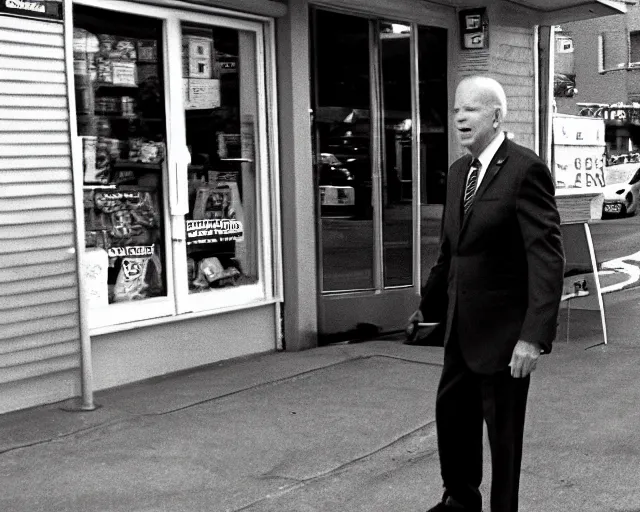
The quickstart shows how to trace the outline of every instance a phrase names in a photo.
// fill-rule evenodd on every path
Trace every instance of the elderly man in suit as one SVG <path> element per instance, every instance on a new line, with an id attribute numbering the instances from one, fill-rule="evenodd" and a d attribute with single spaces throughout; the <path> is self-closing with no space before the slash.
<path id="1" fill-rule="evenodd" d="M 506 138 L 501 128 L 507 109 L 505 92 L 496 80 L 477 76 L 462 80 L 455 94 L 454 123 L 461 144 L 469 153 L 453 163 L 449 171 L 439 256 L 423 288 L 420 306 L 410 321 L 444 322 L 444 364 L 436 402 L 436 420 L 441 471 L 444 487 L 443 500 L 427 512 L 481 511 L 482 499 L 479 491 L 482 475 L 483 419 L 487 425 L 492 461 L 491 512 L 517 512 L 526 404 L 531 374 L 541 353 L 549 353 L 554 339 L 563 282 L 564 256 L 552 177 L 549 170 L 536 154 Z"/>

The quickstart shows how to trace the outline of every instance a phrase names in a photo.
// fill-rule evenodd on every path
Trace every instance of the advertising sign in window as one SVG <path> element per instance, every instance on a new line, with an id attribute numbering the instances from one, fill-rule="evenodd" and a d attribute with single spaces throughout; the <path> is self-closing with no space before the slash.
<path id="1" fill-rule="evenodd" d="M 23 17 L 46 19 L 60 21 L 63 19 L 63 15 L 62 0 L 0 0 L 0 14 L 6 14 Z"/>

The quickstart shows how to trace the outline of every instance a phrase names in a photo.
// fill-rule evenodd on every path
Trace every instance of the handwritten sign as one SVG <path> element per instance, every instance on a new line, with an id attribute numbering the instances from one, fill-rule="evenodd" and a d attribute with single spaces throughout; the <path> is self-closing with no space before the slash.
<path id="1" fill-rule="evenodd" d="M 233 219 L 208 219 L 204 220 L 186 220 L 186 240 L 187 245 L 214 243 L 232 241 L 239 241 L 243 240 L 243 227 L 240 221 Z"/>
<path id="2" fill-rule="evenodd" d="M 604 129 L 604 121 L 600 119 L 595 119 L 557 114 L 553 117 L 553 168 L 557 188 L 598 189 L 605 186 L 604 163 L 605 146 Z"/>

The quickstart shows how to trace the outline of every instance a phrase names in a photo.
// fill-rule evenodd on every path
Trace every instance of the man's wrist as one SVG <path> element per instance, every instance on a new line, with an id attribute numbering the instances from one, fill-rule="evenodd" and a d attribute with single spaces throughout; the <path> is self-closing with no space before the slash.
<path id="1" fill-rule="evenodd" d="M 539 342 L 523 340 L 519 340 L 530 345 L 539 353 L 541 354 L 544 353 L 544 350 L 542 346 Z"/>

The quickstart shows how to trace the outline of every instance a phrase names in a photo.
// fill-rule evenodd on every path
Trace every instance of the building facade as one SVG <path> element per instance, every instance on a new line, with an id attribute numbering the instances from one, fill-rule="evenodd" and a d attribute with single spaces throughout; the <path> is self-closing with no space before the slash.
<path id="1" fill-rule="evenodd" d="M 348 1 L 268 0 L 103 0 L 4 2 L 0 14 L 0 231 L 4 243 L 0 261 L 2 333 L 0 337 L 0 412 L 81 396 L 81 408 L 91 409 L 93 391 L 242 356 L 284 349 L 297 350 L 315 347 L 320 336 L 368 325 L 383 331 L 401 327 L 417 302 L 425 257 L 424 225 L 437 224 L 448 164 L 462 154 L 448 120 L 455 84 L 463 77 L 482 72 L 503 82 L 511 105 L 507 128 L 523 145 L 540 150 L 540 111 L 551 107 L 539 76 L 539 27 L 624 10 L 624 3 L 607 1 L 581 2 L 505 2 Z"/>

